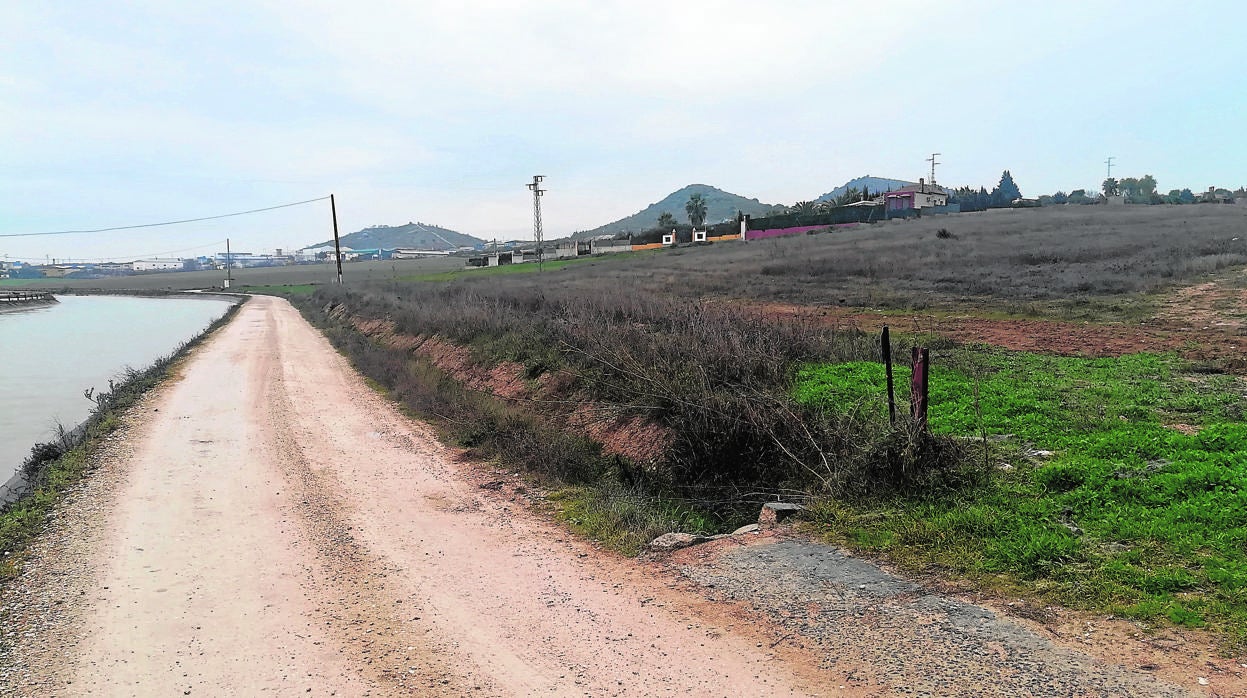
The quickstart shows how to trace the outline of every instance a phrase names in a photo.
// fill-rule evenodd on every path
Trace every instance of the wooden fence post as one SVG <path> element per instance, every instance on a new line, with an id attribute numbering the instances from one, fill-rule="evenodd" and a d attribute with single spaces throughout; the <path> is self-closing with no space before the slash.
<path id="1" fill-rule="evenodd" d="M 895 427 L 896 419 L 896 410 L 893 373 L 889 326 L 882 327 L 881 344 L 882 354 L 886 375 L 887 394 L 890 424 Z"/>
<path id="2" fill-rule="evenodd" d="M 914 347 L 912 351 L 912 359 L 913 367 L 911 375 L 911 412 L 914 423 L 919 431 L 927 431 L 929 360 L 929 349 Z"/>

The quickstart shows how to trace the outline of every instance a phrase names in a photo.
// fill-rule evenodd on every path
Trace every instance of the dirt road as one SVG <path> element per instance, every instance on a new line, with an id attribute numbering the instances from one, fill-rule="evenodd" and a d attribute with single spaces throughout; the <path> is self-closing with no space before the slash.
<path id="1" fill-rule="evenodd" d="M 345 361 L 285 301 L 257 296 L 189 361 L 180 380 L 153 395 L 116 456 L 120 472 L 96 493 L 95 520 L 78 526 L 84 540 L 65 560 L 41 563 L 71 570 L 51 577 L 80 579 L 60 590 L 68 622 L 40 632 L 48 638 L 18 689 L 30 695 L 252 695 L 269 692 L 309 695 L 616 695 L 804 695 L 821 693 L 812 671 L 799 661 L 781 662 L 746 629 L 726 627 L 733 621 L 701 609 L 712 605 L 644 582 L 633 565 L 596 551 L 474 484 L 435 439 L 366 387 Z"/>
<path id="2" fill-rule="evenodd" d="M 179 379 L 151 394 L 107 450 L 100 469 L 62 508 L 50 533 L 36 545 L 24 576 L 2 598 L 10 654 L 0 679 L 4 695 L 621 695 L 758 696 L 811 695 L 1212 695 L 1187 671 L 1171 671 L 1164 657 L 1141 670 L 1070 648 L 979 606 L 950 601 L 825 550 L 763 540 L 642 564 L 603 553 L 531 513 L 518 480 L 459 461 L 424 429 L 374 393 L 286 301 L 257 297 L 187 362 Z"/>

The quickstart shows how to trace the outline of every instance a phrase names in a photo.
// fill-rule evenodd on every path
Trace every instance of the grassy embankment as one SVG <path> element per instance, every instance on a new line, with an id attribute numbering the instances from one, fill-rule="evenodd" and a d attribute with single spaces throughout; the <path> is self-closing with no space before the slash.
<path id="1" fill-rule="evenodd" d="M 1243 422 L 1247 387 L 1238 377 L 1200 372 L 1175 357 L 1141 354 L 1111 359 L 1066 358 L 1000 351 L 959 349 L 940 357 L 932 375 L 932 429 L 939 434 L 986 438 L 993 446 L 986 456 L 997 468 L 987 485 L 947 496 L 909 498 L 877 497 L 855 502 L 827 499 L 813 509 L 812 519 L 828 537 L 860 550 L 880 552 L 909 569 L 944 569 L 1007 592 L 1023 591 L 1073 607 L 1106 610 L 1130 617 L 1218 629 L 1240 645 L 1247 640 L 1247 607 L 1241 602 L 1247 583 L 1247 426 Z M 793 395 L 804 404 L 856 415 L 867 422 L 886 420 L 883 366 L 872 362 L 809 365 L 799 372 Z M 897 383 L 907 387 L 908 368 L 898 367 Z"/>
<path id="2" fill-rule="evenodd" d="M 593 267 L 599 264 L 625 261 L 654 254 L 655 251 L 640 251 L 615 253 L 590 257 L 563 259 L 553 259 L 540 264 L 532 263 L 513 264 L 490 267 L 456 269 L 438 272 L 427 272 L 396 277 L 395 281 L 449 282 L 464 279 L 475 279 L 518 274 L 529 274 L 560 271 L 572 267 Z"/>
<path id="3" fill-rule="evenodd" d="M 822 410 L 806 410 L 788 394 L 792 366 L 821 357 L 859 358 L 873 352 L 870 340 L 857 331 L 839 331 L 806 323 L 780 322 L 732 308 L 689 304 L 640 292 L 624 297 L 549 289 L 528 291 L 489 283 L 411 284 L 319 289 L 298 305 L 363 372 L 411 410 L 442 425 L 452 438 L 484 455 L 545 477 L 561 516 L 569 523 L 631 554 L 655 534 L 680 529 L 723 531 L 757 517 L 757 506 L 777 495 L 829 490 L 940 488 L 977 477 L 957 455 L 959 447 L 953 440 L 927 438 L 904 428 L 850 423 Z M 525 397 L 506 399 L 466 388 L 404 342 L 397 349 L 360 333 L 342 313 L 360 320 L 389 320 L 399 334 L 414 338 L 435 335 L 469 351 L 472 362 L 486 370 L 505 361 L 517 366 L 529 388 Z M 654 425 L 667 435 L 654 457 L 638 463 L 605 451 L 587 437 L 586 411 L 593 421 Z"/>
<path id="4" fill-rule="evenodd" d="M 11 579 L 20 572 L 27 543 L 43 529 L 54 506 L 93 466 L 92 457 L 107 436 L 116 430 L 125 411 L 137 402 L 144 393 L 157 385 L 174 371 L 180 359 L 233 317 L 239 306 L 233 305 L 203 332 L 182 345 L 170 355 L 158 359 L 150 366 L 142 370 L 128 370 L 118 381 L 110 382 L 110 390 L 91 396 L 96 406 L 79 434 L 72 436 L 65 434 L 50 443 L 36 445 L 23 467 L 33 485 L 29 492 L 0 511 L 0 550 L 4 553 L 0 565 L 0 581 Z"/>
<path id="5" fill-rule="evenodd" d="M 1193 370 L 1175 358 L 1141 356 L 1095 361 L 962 349 L 929 337 L 897 337 L 898 360 L 913 341 L 934 346 L 933 441 L 884 425 L 877 387 L 875 337 L 731 311 L 703 299 L 726 297 L 900 309 L 1117 320 L 1147 316 L 1172 286 L 1236 272 L 1247 259 L 1244 212 L 1216 207 L 1001 211 L 929 221 L 909 221 L 824 235 L 666 251 L 605 266 L 569 265 L 556 274 L 459 274 L 421 279 L 448 283 L 363 284 L 347 290 L 322 287 L 304 306 L 311 316 L 335 304 L 364 319 L 390 318 L 406 336 L 437 336 L 468 348 L 481 368 L 517 361 L 533 384 L 563 372 L 574 377 L 572 390 L 555 400 L 506 401 L 471 391 L 408 350 L 394 351 L 321 314 L 340 349 L 399 400 L 485 455 L 540 473 L 555 484 L 558 515 L 629 552 L 661 528 L 722 529 L 756 513 L 757 493 L 823 501 L 813 509 L 813 523 L 836 541 L 885 554 L 907 568 L 943 572 L 985 588 L 1145 619 L 1214 628 L 1241 647 L 1247 622 L 1240 602 L 1243 570 L 1242 476 L 1241 389 L 1235 379 Z M 549 403 L 590 401 L 670 428 L 675 436 L 658 464 L 631 464 L 604 456 L 593 443 L 580 442 L 591 458 L 543 456 L 542 438 L 516 438 L 555 428 L 561 415 Z M 863 409 L 832 407 L 826 395 L 837 394 Z M 654 503 L 667 503 L 677 515 L 655 515 Z M 1165 424 L 1203 427 L 1191 436 Z"/>

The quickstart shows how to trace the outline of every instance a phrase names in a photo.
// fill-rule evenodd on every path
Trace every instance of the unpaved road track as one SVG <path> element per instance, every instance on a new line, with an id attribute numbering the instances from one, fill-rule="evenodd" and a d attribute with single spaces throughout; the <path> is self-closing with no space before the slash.
<path id="1" fill-rule="evenodd" d="M 780 662 L 747 631 L 734 632 L 698 609 L 709 604 L 644 584 L 633 565 L 599 553 L 506 501 L 487 498 L 435 439 L 366 387 L 345 361 L 283 300 L 257 297 L 190 359 L 180 380 L 155 394 L 126 440 L 131 446 L 110 493 L 113 505 L 99 505 L 93 543 L 63 562 L 85 578 L 73 624 L 55 631 L 14 690 L 29 695 L 466 695 L 807 695 L 822 690 L 800 662 Z"/>
<path id="2" fill-rule="evenodd" d="M 35 547 L 26 573 L 2 598 L 10 629 L 0 686 L 3 695 L 590 695 L 786 696 L 790 695 L 1218 695 L 1181 671 L 1155 676 L 1065 647 L 978 606 L 947 602 L 816 549 L 769 541 L 674 557 L 667 566 L 622 560 L 571 538 L 526 508 L 518 483 L 479 465 L 461 463 L 428 432 L 378 397 L 285 301 L 258 296 L 187 362 L 181 378 L 156 391 L 133 415 L 126 433 L 108 448 L 99 471 L 63 506 L 51 531 Z"/>

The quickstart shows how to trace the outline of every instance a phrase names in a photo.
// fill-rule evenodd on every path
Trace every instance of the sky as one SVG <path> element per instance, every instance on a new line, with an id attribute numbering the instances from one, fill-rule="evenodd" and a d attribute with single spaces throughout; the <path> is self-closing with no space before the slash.
<path id="1" fill-rule="evenodd" d="M 244 211 L 335 194 L 342 234 L 376 224 L 432 223 L 488 239 L 532 239 L 530 177 L 545 174 L 544 237 L 553 239 L 630 215 L 685 184 L 704 183 L 772 204 L 812 199 L 861 174 L 913 180 L 928 173 L 927 157 L 938 151 L 938 183 L 992 187 L 1008 168 L 1026 196 L 1100 186 L 1107 156 L 1115 156 L 1114 176 L 1155 175 L 1161 189 L 1247 186 L 1247 11 L 1234 2 L 846 2 L 790 0 L 620 0 L 353 2 L 90 2 L 1 0 L 6 36 L 0 44 L 0 258 L 38 260 L 191 256 L 219 251 L 228 237 L 234 250 L 257 252 L 304 247 L 333 237 L 327 201 L 215 221 L 105 233 L 27 236 L 32 233 L 144 224 Z"/>

